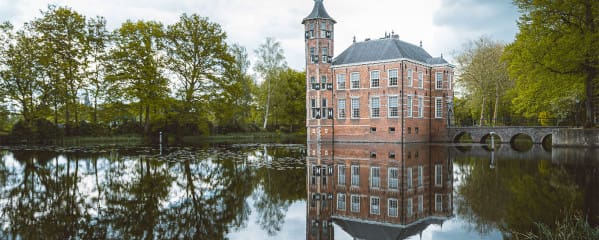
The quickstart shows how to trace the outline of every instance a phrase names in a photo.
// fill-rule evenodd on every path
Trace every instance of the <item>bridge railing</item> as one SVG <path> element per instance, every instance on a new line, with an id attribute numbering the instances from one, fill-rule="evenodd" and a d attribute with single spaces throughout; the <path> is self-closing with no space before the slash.
<path id="1" fill-rule="evenodd" d="M 451 124 L 451 127 L 467 127 L 490 126 L 519 126 L 552 127 L 574 127 L 582 125 L 581 119 L 569 118 L 519 118 L 506 117 L 502 118 L 498 118 L 494 124 L 491 120 L 485 119 L 482 125 L 479 120 L 469 119 L 454 119 Z"/>

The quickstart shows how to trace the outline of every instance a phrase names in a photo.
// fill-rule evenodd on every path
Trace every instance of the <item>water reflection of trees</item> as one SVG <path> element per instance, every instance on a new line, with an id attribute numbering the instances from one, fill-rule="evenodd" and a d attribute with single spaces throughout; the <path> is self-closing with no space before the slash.
<path id="1" fill-rule="evenodd" d="M 533 229 L 535 222 L 553 225 L 556 219 L 561 218 L 564 213 L 571 213 L 583 210 L 582 195 L 578 186 L 573 180 L 573 176 L 560 166 L 553 166 L 548 160 L 499 160 L 491 164 L 491 160 L 472 157 L 465 157 L 453 160 L 458 170 L 461 183 L 457 190 L 459 196 L 456 200 L 458 215 L 472 224 L 473 229 L 480 233 L 489 233 L 492 229 L 497 228 L 504 234 L 508 235 L 514 232 L 527 232 Z"/>
<path id="2" fill-rule="evenodd" d="M 304 169 L 290 169 L 281 171 L 268 167 L 257 167 L 256 161 L 263 161 L 263 153 L 270 163 L 302 158 L 298 150 L 283 148 L 276 148 L 267 150 L 245 149 L 189 152 L 186 158 L 168 159 L 128 155 L 124 156 L 115 151 L 104 154 L 92 153 L 77 153 L 59 154 L 52 152 L 22 151 L 0 154 L 4 160 L 0 162 L 0 206 L 2 210 L 0 218 L 0 238 L 15 238 L 34 239 L 40 236 L 50 239 L 78 238 L 87 239 L 150 239 L 155 238 L 178 239 L 223 239 L 229 231 L 245 227 L 252 210 L 247 199 L 253 199 L 258 218 L 255 220 L 272 236 L 279 231 L 290 203 L 305 198 Z"/>

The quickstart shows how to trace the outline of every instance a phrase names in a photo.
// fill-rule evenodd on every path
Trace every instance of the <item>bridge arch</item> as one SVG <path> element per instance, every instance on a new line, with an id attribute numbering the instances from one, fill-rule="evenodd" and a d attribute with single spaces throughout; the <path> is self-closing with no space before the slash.
<path id="1" fill-rule="evenodd" d="M 521 152 L 526 152 L 530 150 L 533 146 L 535 141 L 533 136 L 523 132 L 519 132 L 515 134 L 510 138 L 510 145 L 513 150 Z"/>
<path id="2" fill-rule="evenodd" d="M 491 135 L 490 133 L 486 133 L 488 134 L 484 134 L 481 138 L 480 141 L 481 144 L 487 143 L 487 140 L 490 140 Z M 498 138 L 500 138 L 494 143 L 499 144 L 503 142 L 503 136 L 497 133 L 492 134 L 494 135 Z"/>
<path id="3" fill-rule="evenodd" d="M 462 131 L 454 135 L 453 139 L 452 137 L 452 142 L 456 143 L 460 143 L 462 138 L 466 137 L 470 139 L 470 142 L 474 142 L 474 138 L 473 140 L 471 133 L 464 131 Z"/>
<path id="4" fill-rule="evenodd" d="M 540 142 L 543 149 L 547 151 L 551 150 L 552 144 L 552 134 L 548 134 L 544 136 L 543 135 Z"/>

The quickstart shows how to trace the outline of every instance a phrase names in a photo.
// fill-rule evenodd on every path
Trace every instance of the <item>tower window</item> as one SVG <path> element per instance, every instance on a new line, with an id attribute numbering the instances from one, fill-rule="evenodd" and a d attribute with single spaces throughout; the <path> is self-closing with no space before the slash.
<path id="1" fill-rule="evenodd" d="M 315 29 L 314 23 L 310 23 L 309 28 L 309 38 L 314 38 L 314 27 Z"/>
<path id="2" fill-rule="evenodd" d="M 320 34 L 321 32 L 320 36 L 321 38 L 325 38 L 326 36 L 327 29 L 326 28 L 326 22 L 322 22 L 320 28 Z"/>
<path id="3" fill-rule="evenodd" d="M 327 63 L 328 59 L 328 49 L 327 47 L 323 47 L 322 50 L 322 61 L 323 63 Z"/>

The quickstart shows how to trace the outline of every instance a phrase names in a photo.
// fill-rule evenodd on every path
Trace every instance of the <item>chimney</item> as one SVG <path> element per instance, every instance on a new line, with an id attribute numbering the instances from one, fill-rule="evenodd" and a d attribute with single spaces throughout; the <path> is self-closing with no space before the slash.
<path id="1" fill-rule="evenodd" d="M 419 44 L 420 48 L 422 48 L 422 39 L 420 42 L 420 46 Z"/>

